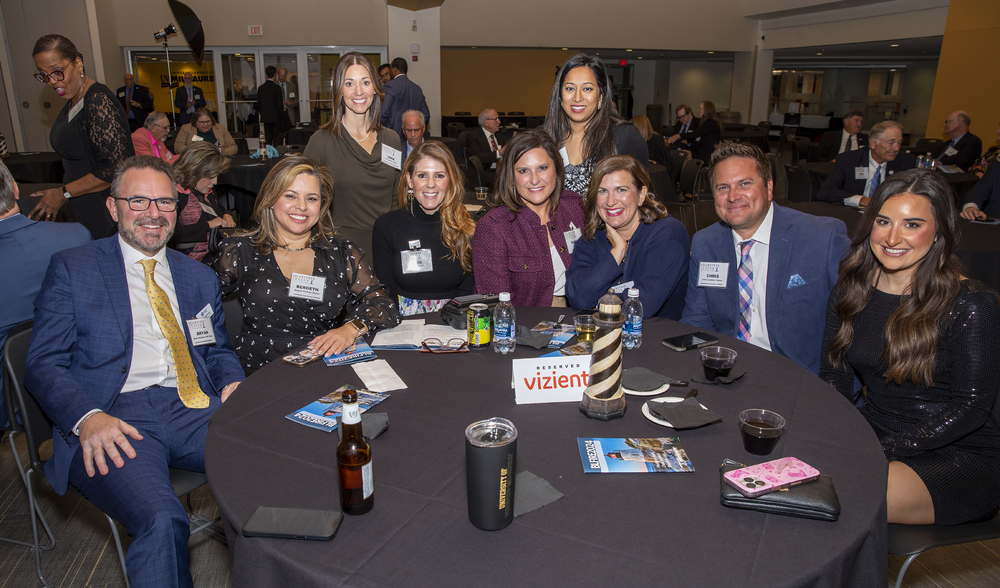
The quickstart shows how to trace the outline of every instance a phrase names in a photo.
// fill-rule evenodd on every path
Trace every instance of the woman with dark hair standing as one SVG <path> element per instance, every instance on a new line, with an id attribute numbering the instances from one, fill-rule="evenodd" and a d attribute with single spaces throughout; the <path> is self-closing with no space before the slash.
<path id="1" fill-rule="evenodd" d="M 30 194 L 40 200 L 28 215 L 35 220 L 52 220 L 59 209 L 69 200 L 75 219 L 87 228 L 95 240 L 112 235 L 117 231 L 105 204 L 118 163 L 133 155 L 134 150 L 123 108 L 111 90 L 86 76 L 82 55 L 70 40 L 58 34 L 49 34 L 38 39 L 32 53 L 36 69 L 35 78 L 53 88 L 59 96 L 68 99 L 50 131 L 50 145 L 63 159 L 65 185 Z"/>
<path id="2" fill-rule="evenodd" d="M 539 128 L 517 134 L 506 146 L 497 176 L 494 197 L 498 205 L 478 221 L 472 245 L 473 271 L 476 294 L 510 292 L 512 304 L 520 306 L 567 306 L 565 294 L 566 268 L 570 265 L 574 245 L 584 225 L 584 215 L 577 193 L 563 189 L 564 171 L 556 145 L 546 132 Z"/>
<path id="3" fill-rule="evenodd" d="M 317 163 L 330 169 L 336 179 L 332 212 L 339 236 L 352 242 L 368 254 L 372 249 L 372 229 L 377 218 L 397 207 L 396 192 L 400 177 L 399 168 L 385 163 L 384 155 L 394 152 L 398 160 L 400 156 L 400 136 L 390 129 L 381 127 L 380 116 L 383 95 L 374 66 L 365 55 L 352 51 L 339 59 L 334 77 L 333 117 L 311 137 L 303 154 Z"/>
<path id="4" fill-rule="evenodd" d="M 1000 510 L 1000 430 L 991 414 L 1000 384 L 1000 297 L 983 283 L 962 277 L 960 262 L 953 256 L 959 237 L 956 212 L 950 187 L 938 173 L 917 169 L 895 174 L 880 185 L 865 211 L 830 298 L 820 374 L 853 403 L 855 376 L 867 390 L 861 411 L 877 435 L 888 460 L 887 506 L 889 523 L 949 525 L 990 519 Z"/>
<path id="5" fill-rule="evenodd" d="M 696 129 L 682 134 L 675 134 L 667 139 L 668 146 L 682 139 L 694 144 L 691 151 L 693 157 L 708 163 L 717 144 L 721 140 L 722 124 L 718 117 L 714 103 L 710 101 L 704 101 L 699 106 L 697 113 L 700 119 L 700 124 Z"/>
<path id="6" fill-rule="evenodd" d="M 544 129 L 559 146 L 559 155 L 565 171 L 565 188 L 581 195 L 586 194 L 594 164 L 611 155 L 631 155 L 646 166 L 649 159 L 646 143 L 636 128 L 625 120 L 615 108 L 613 81 L 605 65 L 599 58 L 581 53 L 573 56 L 560 68 L 551 92 Z"/>
<path id="7" fill-rule="evenodd" d="M 173 169 L 179 201 L 177 206 L 178 216 L 174 239 L 177 248 L 194 259 L 201 261 L 208 251 L 208 238 L 210 229 L 218 227 L 232 228 L 236 226 L 234 219 L 219 203 L 213 189 L 217 182 L 217 177 L 229 169 L 231 160 L 220 152 L 216 146 L 206 142 L 198 142 L 191 145 L 174 163 Z"/>
<path id="8" fill-rule="evenodd" d="M 398 192 L 399 209 L 384 214 L 375 222 L 373 238 L 373 265 L 377 276 L 391 296 L 398 299 L 400 311 L 403 316 L 440 310 L 450 298 L 471 294 L 473 290 L 471 246 L 476 225 L 464 205 L 464 179 L 449 149 L 439 141 L 424 141 L 412 151 L 405 162 Z"/>
<path id="9" fill-rule="evenodd" d="M 572 262 L 567 271 L 567 295 L 570 306 L 578 310 L 596 307 L 598 301 L 611 287 L 624 298 L 629 288 L 638 288 L 646 319 L 657 315 L 679 321 L 684 307 L 690 258 L 690 242 L 686 228 L 676 218 L 670 217 L 665 206 L 658 201 L 652 191 L 652 181 L 645 169 L 632 156 L 612 156 L 597 164 L 585 201 L 586 224 L 582 238 L 574 247 Z"/>

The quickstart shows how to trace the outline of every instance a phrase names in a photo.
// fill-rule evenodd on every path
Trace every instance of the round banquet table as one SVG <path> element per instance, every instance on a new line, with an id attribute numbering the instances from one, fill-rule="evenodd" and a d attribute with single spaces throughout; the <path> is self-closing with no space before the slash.
<path id="1" fill-rule="evenodd" d="M 722 416 L 722 423 L 680 432 L 651 423 L 641 415 L 642 398 L 628 397 L 625 418 L 607 422 L 587 419 L 574 403 L 516 405 L 511 387 L 511 358 L 486 349 L 463 354 L 433 355 L 410 351 L 378 351 L 407 385 L 371 410 L 390 414 L 390 426 L 372 443 L 375 505 L 370 514 L 346 518 L 332 543 L 243 537 L 239 531 L 258 506 L 339 509 L 335 451 L 339 436 L 291 422 L 284 417 L 344 384 L 363 385 L 352 369 L 315 363 L 299 368 L 276 362 L 251 375 L 212 417 L 205 449 L 208 480 L 220 509 L 233 559 L 234 586 L 466 586 L 477 585 L 634 586 L 647 585 L 808 587 L 865 586 L 887 586 L 886 461 L 875 434 L 853 405 L 821 380 L 784 357 L 722 335 L 722 343 L 740 352 L 733 374 L 746 370 L 746 376 L 727 387 L 697 384 L 699 401 Z M 464 431 L 469 423 L 494 416 L 509 418 L 518 429 L 517 471 L 531 471 L 565 495 L 561 499 L 515 519 L 508 528 L 490 533 L 475 528 L 467 518 Z M 727 457 L 750 465 L 784 456 L 798 457 L 834 478 L 842 509 L 840 520 L 831 523 L 721 507 L 719 465 Z M 575 437 L 670 437 L 677 436 L 696 469 L 696 473 L 636 474 L 584 474 Z M 625 352 L 624 367 L 645 366 L 670 377 L 687 379 L 702 372 L 697 351 L 678 353 L 659 345 L 660 338 L 691 332 L 691 327 L 664 319 L 648 319 L 642 348 Z M 769 458 L 745 453 L 737 426 L 739 411 L 754 407 L 774 410 L 788 419 L 788 429 Z M 519 324 L 531 326 L 542 320 L 556 320 L 565 308 L 518 308 Z M 549 351 L 518 347 L 514 358 L 537 357 Z M 667 392 L 683 396 L 690 387 Z"/>
<path id="2" fill-rule="evenodd" d="M 278 158 L 274 158 L 263 161 L 252 157 L 248 154 L 239 154 L 230 157 L 231 161 L 230 169 L 218 176 L 218 184 L 224 187 L 227 192 L 233 196 L 235 207 L 239 213 L 241 220 L 245 223 L 251 218 L 257 194 L 265 178 L 272 168 L 276 165 Z"/>
<path id="3" fill-rule="evenodd" d="M 62 156 L 54 152 L 11 152 L 7 157 L 2 159 L 3 164 L 7 167 L 15 181 L 19 182 L 42 183 L 62 183 L 64 171 Z"/>

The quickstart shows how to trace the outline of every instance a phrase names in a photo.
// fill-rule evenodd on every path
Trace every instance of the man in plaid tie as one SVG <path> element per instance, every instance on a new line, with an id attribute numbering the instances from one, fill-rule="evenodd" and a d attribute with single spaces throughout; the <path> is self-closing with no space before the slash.
<path id="1" fill-rule="evenodd" d="M 838 277 L 839 263 L 849 246 L 845 225 L 841 220 L 814 216 L 773 204 L 771 172 L 767 156 L 755 146 L 725 141 L 718 145 L 712 156 L 710 176 L 719 222 L 697 233 L 693 239 L 687 294 L 681 322 L 741 339 L 761 348 L 783 354 L 813 372 L 818 373 L 827 302 Z"/>
<path id="2" fill-rule="evenodd" d="M 228 340 L 217 277 L 208 267 L 166 248 L 177 222 L 177 199 L 170 167 L 159 158 L 138 155 L 124 161 L 116 174 L 106 206 L 119 227 L 118 235 L 53 255 L 36 304 L 36 312 L 25 382 L 53 423 L 53 457 L 46 464 L 46 475 L 59 495 L 71 484 L 96 506 L 124 525 L 133 539 L 125 557 L 131 586 L 192 586 L 188 552 L 189 520 L 169 481 L 168 467 L 204 472 L 204 444 L 209 418 L 245 377 Z"/>
<path id="3" fill-rule="evenodd" d="M 484 109 L 480 114 L 478 120 L 481 128 L 481 132 L 472 131 L 467 134 L 465 147 L 467 156 L 477 156 L 480 160 L 485 173 L 483 181 L 486 186 L 493 186 L 498 161 L 502 157 L 507 140 L 504 136 L 498 133 L 500 126 L 500 120 L 496 110 L 490 109 Z"/>

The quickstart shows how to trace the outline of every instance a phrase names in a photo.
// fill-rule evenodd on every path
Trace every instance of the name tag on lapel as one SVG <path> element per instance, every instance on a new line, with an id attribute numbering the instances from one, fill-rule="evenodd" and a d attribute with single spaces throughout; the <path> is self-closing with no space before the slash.
<path id="1" fill-rule="evenodd" d="M 869 179 L 869 167 L 855 167 L 855 180 L 865 180 Z"/>
<path id="2" fill-rule="evenodd" d="M 215 334 L 211 322 L 208 318 L 197 318 L 186 321 L 193 346 L 202 346 L 216 343 Z"/>
<path id="3" fill-rule="evenodd" d="M 698 287 L 719 288 L 726 289 L 728 277 L 728 269 L 729 263 L 725 262 L 700 262 L 699 267 L 698 281 L 697 283 Z"/>

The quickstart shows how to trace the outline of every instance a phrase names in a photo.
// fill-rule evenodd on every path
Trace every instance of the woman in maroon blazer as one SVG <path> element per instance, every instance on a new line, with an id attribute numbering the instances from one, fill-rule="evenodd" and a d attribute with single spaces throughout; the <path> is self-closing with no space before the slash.
<path id="1" fill-rule="evenodd" d="M 499 205 L 487 213 L 477 224 L 472 246 L 474 280 L 476 293 L 510 292 L 512 303 L 519 306 L 566 306 L 565 289 L 566 268 L 570 265 L 573 245 L 584 227 L 584 214 L 578 194 L 563 190 L 564 170 L 555 142 L 542 129 L 535 129 L 517 134 L 506 146 L 496 181 L 494 199 Z"/>

